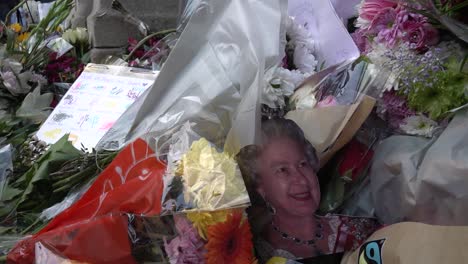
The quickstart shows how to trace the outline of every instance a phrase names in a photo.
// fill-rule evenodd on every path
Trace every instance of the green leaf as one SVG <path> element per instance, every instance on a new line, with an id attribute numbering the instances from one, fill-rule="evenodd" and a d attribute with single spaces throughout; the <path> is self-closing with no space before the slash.
<path id="1" fill-rule="evenodd" d="M 0 199 L 2 201 L 9 201 L 13 199 L 22 193 L 22 191 L 16 188 L 11 187 L 7 186 L 3 189 L 2 196 Z"/>
<path id="2" fill-rule="evenodd" d="M 43 197 L 45 198 L 52 199 L 51 194 L 53 190 L 51 185 L 50 173 L 59 170 L 64 162 L 80 156 L 81 152 L 74 147 L 71 142 L 68 141 L 68 135 L 64 135 L 57 143 L 53 144 L 45 154 L 38 160 L 36 164 L 21 177 L 20 181 L 26 186 L 22 195 L 18 203 L 18 209 L 31 209 L 40 210 L 44 208 L 35 208 L 39 204 L 44 204 L 43 201 L 35 201 L 29 198 L 32 195 L 40 197 L 47 194 L 50 197 Z M 49 188 L 48 193 L 38 191 L 38 187 Z M 30 202 L 33 204 L 28 204 Z"/>
<path id="3" fill-rule="evenodd" d="M 38 86 L 30 93 L 26 96 L 23 102 L 19 108 L 16 113 L 17 117 L 24 118 L 32 121 L 36 123 L 42 123 L 47 118 L 50 113 L 50 105 L 53 99 L 53 94 L 51 93 L 40 94 L 40 87 Z"/>
<path id="4" fill-rule="evenodd" d="M 330 182 L 327 184 L 322 193 L 322 197 L 320 203 L 320 211 L 325 212 L 331 212 L 335 210 L 343 203 L 345 194 L 345 187 L 346 183 L 338 173 L 338 165 L 334 170 L 333 175 L 334 175 Z"/>
<path id="5" fill-rule="evenodd" d="M 15 227 L 8 227 L 0 226 L 0 234 L 5 234 L 13 232 L 15 229 Z M 1 240 L 2 240 L 1 236 L 0 239 Z"/>

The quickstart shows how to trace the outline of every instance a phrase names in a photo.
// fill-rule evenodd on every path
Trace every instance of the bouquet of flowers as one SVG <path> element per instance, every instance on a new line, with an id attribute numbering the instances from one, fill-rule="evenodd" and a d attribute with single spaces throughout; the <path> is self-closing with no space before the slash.
<path id="1" fill-rule="evenodd" d="M 236 163 L 233 159 L 211 148 L 204 138 L 192 143 L 189 151 L 182 155 L 182 161 L 174 163 L 182 167 L 173 171 L 166 161 L 159 160 L 157 155 L 144 141 L 140 139 L 127 146 L 99 176 L 79 200 L 69 208 L 59 214 L 48 224 L 36 234 L 19 242 L 8 256 L 8 260 L 15 262 L 31 262 L 35 257 L 38 243 L 44 243 L 66 257 L 75 260 L 96 263 L 115 261 L 133 263 L 137 260 L 165 260 L 171 263 L 183 263 L 188 260 L 195 260 L 199 263 L 213 263 L 226 262 L 250 263 L 254 261 L 250 229 L 243 207 L 238 207 L 248 203 L 248 196 Z M 94 253 L 96 249 L 88 250 L 81 243 L 89 243 L 89 238 L 96 236 L 92 230 L 112 230 L 112 235 L 102 232 L 100 239 L 107 239 L 114 242 L 101 245 L 99 249 L 116 251 L 119 253 L 111 256 Z M 149 223 L 159 222 L 161 212 L 174 220 L 160 220 L 164 222 L 173 221 L 175 226 L 173 232 L 168 232 L 168 225 L 154 227 L 150 229 L 139 227 L 141 221 Z M 177 201 L 186 206 L 168 207 L 167 195 L 177 197 Z M 149 255 L 141 253 L 156 248 L 164 248 L 162 253 Z M 167 160 L 177 160 L 172 154 L 168 154 Z M 149 237 L 151 241 L 143 244 L 141 240 Z M 128 232 L 134 236 L 116 235 Z M 181 182 L 184 186 L 178 189 L 177 182 Z M 177 171 L 179 176 L 172 175 Z M 138 215 L 135 221 L 133 214 Z M 128 218 L 124 213 L 131 214 Z M 143 216 L 149 217 L 147 221 Z"/>
<path id="2" fill-rule="evenodd" d="M 375 65 L 388 69 L 391 74 L 378 103 L 378 114 L 389 122 L 390 127 L 408 134 L 432 137 L 436 128 L 445 124 L 445 120 L 454 112 L 468 103 L 467 91 L 468 71 L 466 64 L 467 53 L 463 42 L 457 42 L 457 37 L 441 27 L 426 5 L 413 2 L 382 0 L 364 0 L 359 7 L 359 16 L 356 22 L 357 30 L 353 33 L 353 37 L 364 55 Z M 465 8 L 463 3 L 455 1 L 445 1 L 440 8 L 449 9 L 455 16 Z"/>
<path id="3" fill-rule="evenodd" d="M 285 49 L 285 56 L 280 66 L 269 69 L 265 74 L 265 87 L 263 91 L 262 103 L 273 109 L 278 108 L 286 108 L 287 99 L 293 94 L 295 89 L 307 78 L 316 72 L 318 62 L 314 56 L 315 48 L 314 41 L 307 29 L 297 23 L 291 16 L 286 20 Z"/>

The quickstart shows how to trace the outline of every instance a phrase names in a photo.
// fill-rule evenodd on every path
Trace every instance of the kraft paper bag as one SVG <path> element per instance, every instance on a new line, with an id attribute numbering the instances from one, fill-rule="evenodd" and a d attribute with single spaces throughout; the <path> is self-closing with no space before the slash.
<path id="1" fill-rule="evenodd" d="M 322 167 L 342 148 L 351 140 L 360 128 L 372 111 L 376 103 L 376 99 L 372 97 L 365 95 L 362 99 L 357 108 L 347 123 L 336 140 L 332 147 L 320 156 L 320 161 Z"/>
<path id="2" fill-rule="evenodd" d="M 368 96 L 364 96 L 357 103 L 350 105 L 338 105 L 319 108 L 299 110 L 294 110 L 287 113 L 286 118 L 294 121 L 302 128 L 306 137 L 316 149 L 322 166 L 340 149 L 349 142 L 366 119 L 372 110 L 376 100 Z"/>
<path id="3" fill-rule="evenodd" d="M 356 251 L 347 253 L 342 259 L 341 264 L 426 264 L 467 263 L 468 259 L 468 250 L 465 249 L 468 242 L 468 226 L 437 226 L 411 222 L 405 222 L 397 224 L 391 225 L 377 231 Z"/>

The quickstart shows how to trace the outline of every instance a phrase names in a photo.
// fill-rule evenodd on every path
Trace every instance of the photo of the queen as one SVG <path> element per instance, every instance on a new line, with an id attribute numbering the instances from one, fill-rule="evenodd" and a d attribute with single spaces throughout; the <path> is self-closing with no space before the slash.
<path id="1" fill-rule="evenodd" d="M 374 219 L 332 215 L 319 216 L 316 213 L 320 203 L 320 188 L 317 173 L 319 166 L 319 162 L 315 149 L 306 139 L 302 130 L 295 122 L 285 119 L 270 119 L 262 123 L 260 144 L 245 146 L 237 156 L 238 161 L 252 201 L 252 207 L 249 214 L 251 219 L 255 238 L 255 249 L 262 263 L 274 256 L 279 256 L 291 259 L 300 259 L 339 253 L 358 247 L 379 226 Z"/>

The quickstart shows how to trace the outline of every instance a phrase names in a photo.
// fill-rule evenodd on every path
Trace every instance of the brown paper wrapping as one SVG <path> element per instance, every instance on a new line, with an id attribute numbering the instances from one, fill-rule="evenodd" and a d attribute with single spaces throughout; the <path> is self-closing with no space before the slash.
<path id="1" fill-rule="evenodd" d="M 350 141 L 367 118 L 372 110 L 376 102 L 374 98 L 364 95 L 361 100 L 354 104 L 346 106 L 341 105 L 317 108 L 306 110 L 295 110 L 287 113 L 286 118 L 295 121 L 303 130 L 306 137 L 316 149 L 321 162 L 321 166 L 325 165 L 332 156 Z"/>

